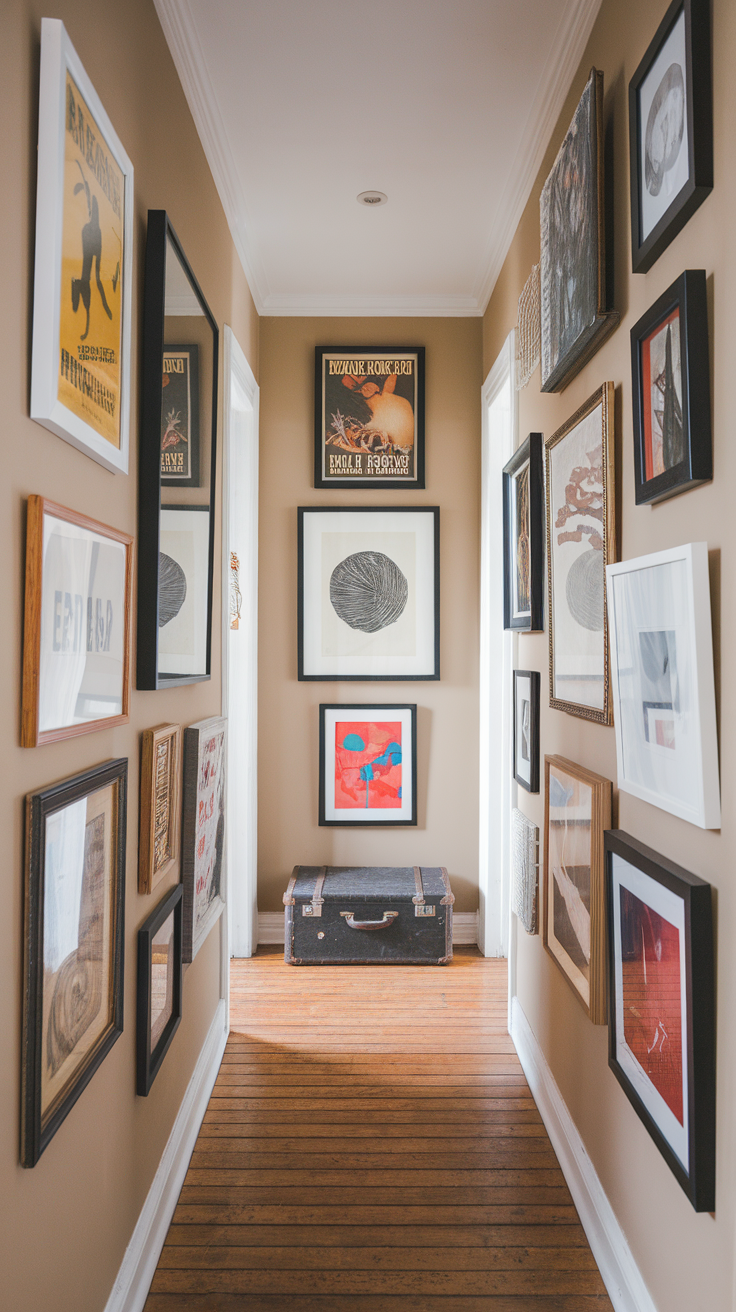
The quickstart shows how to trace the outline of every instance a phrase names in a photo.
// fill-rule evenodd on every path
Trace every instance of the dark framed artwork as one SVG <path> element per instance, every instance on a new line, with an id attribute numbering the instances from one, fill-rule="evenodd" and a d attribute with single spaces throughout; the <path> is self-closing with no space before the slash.
<path id="1" fill-rule="evenodd" d="M 142 731 L 141 740 L 138 892 L 148 895 L 174 868 L 178 862 L 180 823 L 181 726 L 175 724 L 165 724 Z"/>
<path id="2" fill-rule="evenodd" d="M 517 782 L 530 793 L 539 793 L 539 765 L 540 745 L 539 730 L 540 708 L 540 672 L 514 670 L 513 676 L 513 775 Z"/>
<path id="3" fill-rule="evenodd" d="M 711 67 L 710 0 L 673 0 L 656 32 L 629 85 L 630 180 L 632 264 L 633 272 L 646 273 L 713 189 L 713 124 Z"/>
<path id="4" fill-rule="evenodd" d="M 637 504 L 658 502 L 712 479 L 712 445 L 706 276 L 703 270 L 687 270 L 663 293 L 631 330 L 632 392 L 634 430 L 635 498 Z"/>
<path id="5" fill-rule="evenodd" d="M 542 190 L 540 205 L 541 388 L 542 392 L 562 391 L 620 322 L 618 312 L 607 309 L 604 178 L 603 74 L 592 69 L 569 129 Z"/>
<path id="6" fill-rule="evenodd" d="M 316 347 L 315 356 L 315 488 L 357 487 L 424 489 L 425 483 L 424 412 L 425 347 Z"/>
<path id="7" fill-rule="evenodd" d="M 168 343 L 164 347 L 162 375 L 161 458 L 161 474 L 162 486 L 199 486 L 199 348 L 197 344 L 176 345 Z"/>
<path id="8" fill-rule="evenodd" d="M 620 830 L 605 834 L 610 987 L 609 1066 L 696 1211 L 713 1211 L 715 1207 L 715 1018 L 714 951 L 711 885 Z"/>
<path id="9" fill-rule="evenodd" d="M 400 680 L 439 679 L 439 507 L 329 507 L 317 506 L 298 509 L 298 679 L 303 680 Z"/>
<path id="10" fill-rule="evenodd" d="M 530 433 L 503 469 L 504 593 L 504 628 L 521 632 L 542 631 L 544 626 L 544 494 L 543 438 L 541 433 Z"/>
<path id="11" fill-rule="evenodd" d="M 417 824 L 417 759 L 416 704 L 320 704 L 319 824 L 323 826 L 392 826 Z"/>
<path id="12" fill-rule="evenodd" d="M 191 963 L 225 906 L 223 892 L 225 824 L 226 718 L 212 717 L 184 728 L 184 743 L 182 841 L 183 925 L 183 961 Z"/>
<path id="13" fill-rule="evenodd" d="M 159 565 L 158 588 L 159 621 L 158 640 L 158 667 L 160 686 L 165 686 L 164 680 L 194 681 L 209 668 L 211 632 L 211 584 L 209 548 L 212 516 L 209 504 L 172 504 L 162 505 L 159 520 Z"/>
<path id="14" fill-rule="evenodd" d="M 21 1161 L 26 1168 L 34 1166 L 123 1030 L 124 912 L 128 760 L 118 758 L 26 796 L 26 867 L 25 872 L 21 1130 Z"/>
<path id="15" fill-rule="evenodd" d="M 183 971 L 182 948 L 182 923 L 183 889 L 179 883 L 168 892 L 138 931 L 137 990 L 137 1028 L 136 1032 L 137 1060 L 136 1091 L 139 1096 L 147 1096 L 182 1019 L 182 989 Z"/>

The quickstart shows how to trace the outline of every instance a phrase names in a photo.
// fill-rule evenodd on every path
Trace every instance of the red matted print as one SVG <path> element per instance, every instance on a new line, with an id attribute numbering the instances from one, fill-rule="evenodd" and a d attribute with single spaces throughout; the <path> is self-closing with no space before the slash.
<path id="1" fill-rule="evenodd" d="M 685 458 L 682 406 L 682 380 L 680 338 L 680 311 L 678 306 L 641 341 L 642 376 L 642 410 L 644 429 L 644 455 L 645 477 L 647 481 L 680 464 Z"/>
<path id="2" fill-rule="evenodd" d="M 625 1041 L 634 1056 L 680 1124 L 684 1124 L 683 1109 L 682 1023 L 680 961 L 680 935 L 678 929 L 625 888 L 620 887 L 623 1008 Z"/>
<path id="3" fill-rule="evenodd" d="M 336 809 L 402 808 L 402 725 L 400 721 L 338 721 L 335 726 L 335 756 L 334 805 Z"/>

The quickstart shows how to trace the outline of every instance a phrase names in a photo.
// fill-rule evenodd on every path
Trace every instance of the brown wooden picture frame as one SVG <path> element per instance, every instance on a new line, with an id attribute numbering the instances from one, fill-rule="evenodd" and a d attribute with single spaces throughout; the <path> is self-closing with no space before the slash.
<path id="1" fill-rule="evenodd" d="M 181 726 L 177 724 L 164 724 L 142 731 L 141 743 L 138 892 L 145 895 L 150 894 L 177 864 L 179 855 L 181 788 Z M 157 863 L 157 843 L 163 843 L 162 859 Z"/>

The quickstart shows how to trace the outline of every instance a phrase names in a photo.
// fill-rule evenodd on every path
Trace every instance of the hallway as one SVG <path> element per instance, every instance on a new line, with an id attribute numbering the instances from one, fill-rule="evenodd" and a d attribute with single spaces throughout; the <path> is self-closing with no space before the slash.
<path id="1" fill-rule="evenodd" d="M 232 962 L 230 1038 L 144 1312 L 272 1312 L 286 1308 L 305 1312 L 609 1312 L 610 1303 L 506 1028 L 506 961 L 483 959 L 475 948 L 460 948 L 448 968 L 292 968 L 284 965 L 281 948 L 259 948 L 257 958 Z"/>

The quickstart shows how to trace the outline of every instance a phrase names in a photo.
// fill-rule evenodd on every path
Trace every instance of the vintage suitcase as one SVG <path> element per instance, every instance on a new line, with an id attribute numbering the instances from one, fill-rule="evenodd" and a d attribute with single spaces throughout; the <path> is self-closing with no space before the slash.
<path id="1" fill-rule="evenodd" d="M 363 964 L 368 963 L 445 965 L 452 959 L 452 910 L 454 899 L 446 869 L 438 867 L 338 867 L 296 866 L 283 899 L 285 906 L 285 962 L 296 965 Z"/>

